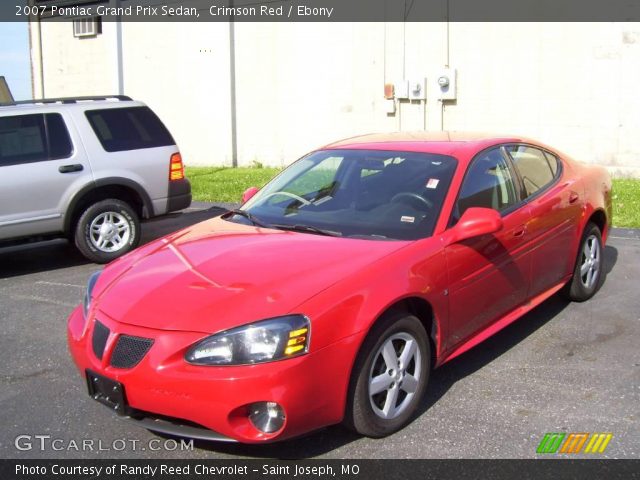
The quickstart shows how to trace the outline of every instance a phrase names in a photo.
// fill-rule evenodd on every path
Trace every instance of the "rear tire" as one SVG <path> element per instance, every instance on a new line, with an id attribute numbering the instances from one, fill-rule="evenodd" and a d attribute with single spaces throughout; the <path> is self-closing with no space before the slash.
<path id="1" fill-rule="evenodd" d="M 431 356 L 430 343 L 426 332 L 419 319 L 405 312 L 395 312 L 381 319 L 372 329 L 362 346 L 355 363 L 350 384 L 344 423 L 349 428 L 363 435 L 376 438 L 387 436 L 403 428 L 413 417 L 424 395 L 430 374 Z"/>
<path id="2" fill-rule="evenodd" d="M 581 239 L 575 264 L 574 272 L 572 277 L 563 290 L 564 295 L 572 301 L 581 302 L 588 300 L 597 292 L 601 285 L 604 277 L 603 272 L 604 268 L 602 239 L 600 230 L 596 224 L 589 222 L 586 227 Z"/>
<path id="3" fill-rule="evenodd" d="M 107 199 L 92 204 L 86 208 L 78 220 L 75 231 L 75 243 L 80 252 L 88 259 L 96 263 L 106 263 L 126 253 L 136 247 L 140 241 L 141 232 L 139 219 L 133 208 L 125 202 L 117 199 Z"/>

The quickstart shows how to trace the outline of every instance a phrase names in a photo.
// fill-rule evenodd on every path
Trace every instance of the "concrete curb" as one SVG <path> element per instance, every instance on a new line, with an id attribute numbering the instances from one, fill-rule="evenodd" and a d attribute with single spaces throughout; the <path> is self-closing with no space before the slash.
<path id="1" fill-rule="evenodd" d="M 621 228 L 613 227 L 610 231 L 610 237 L 617 238 L 625 238 L 640 239 L 640 229 Z"/>

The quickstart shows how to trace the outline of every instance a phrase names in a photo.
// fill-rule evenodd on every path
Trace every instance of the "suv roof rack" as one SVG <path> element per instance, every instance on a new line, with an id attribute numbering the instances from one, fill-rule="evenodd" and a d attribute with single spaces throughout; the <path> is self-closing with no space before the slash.
<path id="1" fill-rule="evenodd" d="M 41 104 L 58 103 L 69 104 L 76 103 L 80 101 L 95 101 L 113 99 L 121 101 L 133 101 L 130 97 L 122 95 L 108 95 L 104 96 L 87 96 L 71 97 L 51 98 L 28 100 L 15 101 L 13 102 L 0 103 L 0 106 L 27 105 L 25 104 Z"/>

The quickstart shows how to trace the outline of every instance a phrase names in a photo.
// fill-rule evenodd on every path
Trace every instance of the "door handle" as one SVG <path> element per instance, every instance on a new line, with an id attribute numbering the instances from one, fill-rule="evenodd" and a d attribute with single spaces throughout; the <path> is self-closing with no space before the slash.
<path id="1" fill-rule="evenodd" d="M 59 169 L 58 169 L 60 173 L 67 173 L 78 172 L 83 170 L 83 165 L 79 164 L 70 164 L 72 165 L 68 165 L 60 166 Z"/>
<path id="2" fill-rule="evenodd" d="M 526 232 L 526 225 L 523 225 L 516 227 L 513 232 L 513 236 L 516 237 L 522 237 Z"/>
<path id="3" fill-rule="evenodd" d="M 569 203 L 572 204 L 576 202 L 579 198 L 579 194 L 573 191 L 571 191 L 569 197 Z"/>

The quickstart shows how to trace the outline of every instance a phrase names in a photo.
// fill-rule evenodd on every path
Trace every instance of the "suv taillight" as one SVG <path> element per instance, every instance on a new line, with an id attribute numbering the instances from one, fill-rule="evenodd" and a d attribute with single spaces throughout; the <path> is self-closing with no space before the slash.
<path id="1" fill-rule="evenodd" d="M 180 153 L 176 153 L 171 156 L 170 163 L 169 180 L 171 181 L 185 179 L 184 168 Z"/>

